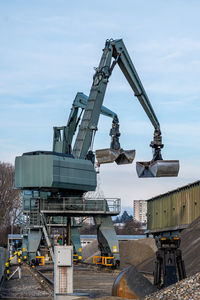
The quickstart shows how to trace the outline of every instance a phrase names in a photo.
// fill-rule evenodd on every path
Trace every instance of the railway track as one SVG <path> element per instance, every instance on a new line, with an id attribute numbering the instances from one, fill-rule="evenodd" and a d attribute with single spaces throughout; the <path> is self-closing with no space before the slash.
<path id="1" fill-rule="evenodd" d="M 30 265 L 26 264 L 23 266 L 28 269 L 32 276 L 37 280 L 41 287 L 51 295 L 53 295 L 54 287 L 54 283 L 52 279 L 51 279 L 47 276 L 43 274 L 47 269 L 45 270 L 44 268 L 44 272 L 42 272 L 36 268 L 32 268 Z M 53 271 L 53 270 L 54 269 L 50 270 Z"/>

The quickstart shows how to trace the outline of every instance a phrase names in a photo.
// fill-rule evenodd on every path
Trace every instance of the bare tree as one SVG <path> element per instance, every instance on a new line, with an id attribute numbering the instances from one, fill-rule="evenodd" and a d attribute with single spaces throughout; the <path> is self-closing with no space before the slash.
<path id="1" fill-rule="evenodd" d="M 5 240 L 8 233 L 9 233 L 11 226 L 16 226 L 18 218 L 22 212 L 21 201 L 21 191 L 17 190 L 14 189 L 14 168 L 11 164 L 7 163 L 0 162 L 0 242 L 1 244 L 6 242 Z"/>

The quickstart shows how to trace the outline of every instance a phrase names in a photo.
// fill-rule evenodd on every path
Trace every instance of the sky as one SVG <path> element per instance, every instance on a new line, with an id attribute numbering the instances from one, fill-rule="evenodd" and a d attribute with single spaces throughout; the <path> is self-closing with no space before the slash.
<path id="1" fill-rule="evenodd" d="M 117 65 L 109 81 L 104 101 L 104 105 L 118 114 L 120 122 L 121 140 L 121 147 L 125 149 L 136 149 L 136 157 L 133 164 L 121 166 L 114 164 L 101 165 L 98 184 L 106 197 L 120 197 L 123 206 L 131 206 L 134 199 L 146 199 L 190 183 L 199 179 L 200 154 L 200 83 L 200 20 L 199 16 L 200 4 L 199 0 L 160 0 L 92 1 L 42 0 L 22 1 L 0 0 L 0 161 L 14 163 L 15 157 L 25 152 L 37 150 L 52 150 L 53 126 L 62 126 L 66 124 L 73 100 L 77 92 L 83 92 L 88 95 L 91 87 L 94 70 L 98 65 L 106 39 L 115 39 L 122 38 L 150 100 L 161 126 L 164 148 L 162 153 L 164 159 L 180 159 L 180 170 L 178 178 L 164 178 L 142 179 L 136 178 L 135 161 L 148 161 L 152 159 L 152 151 L 149 145 L 153 137 L 153 127 Z M 109 148 L 110 141 L 109 132 L 112 120 L 101 115 L 95 140 L 94 149 Z"/>

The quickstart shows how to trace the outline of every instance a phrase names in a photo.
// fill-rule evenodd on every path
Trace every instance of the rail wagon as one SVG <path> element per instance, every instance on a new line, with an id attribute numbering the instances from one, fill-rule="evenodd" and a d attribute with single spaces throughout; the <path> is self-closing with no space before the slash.
<path id="1" fill-rule="evenodd" d="M 180 231 L 185 228 L 198 217 L 200 216 L 200 181 L 196 181 L 196 182 L 180 187 L 176 189 L 152 198 L 147 201 L 147 227 L 148 231 L 155 236 L 160 233 L 169 232 Z"/>

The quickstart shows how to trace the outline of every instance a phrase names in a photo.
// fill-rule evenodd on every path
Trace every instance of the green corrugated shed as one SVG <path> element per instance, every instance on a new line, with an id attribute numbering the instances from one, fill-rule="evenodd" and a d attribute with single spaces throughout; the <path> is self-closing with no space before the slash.
<path id="1" fill-rule="evenodd" d="M 195 182 L 187 185 L 157 196 L 152 198 L 147 201 L 147 229 L 151 232 L 155 232 L 171 230 L 181 229 L 185 228 L 198 217 L 200 216 L 200 180 Z"/>

